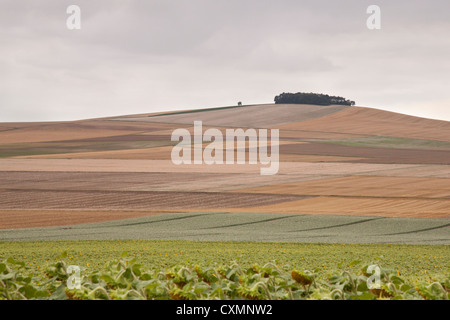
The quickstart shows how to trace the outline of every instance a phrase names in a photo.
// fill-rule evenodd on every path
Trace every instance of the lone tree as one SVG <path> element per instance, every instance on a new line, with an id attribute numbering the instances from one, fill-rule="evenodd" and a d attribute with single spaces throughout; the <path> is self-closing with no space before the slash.
<path id="1" fill-rule="evenodd" d="M 242 102 L 240 100 L 237 104 L 238 106 L 242 106 Z"/>
<path id="2" fill-rule="evenodd" d="M 279 95 L 274 98 L 275 104 L 302 104 L 325 105 L 346 105 L 351 106 L 355 105 L 355 102 L 338 96 L 332 96 L 324 94 L 310 93 L 305 93 L 300 92 L 296 93 L 283 93 Z"/>

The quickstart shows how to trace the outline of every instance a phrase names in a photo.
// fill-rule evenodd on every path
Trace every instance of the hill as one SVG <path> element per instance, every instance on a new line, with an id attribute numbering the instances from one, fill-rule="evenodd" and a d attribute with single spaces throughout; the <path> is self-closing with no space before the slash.
<path id="1" fill-rule="evenodd" d="M 450 122 L 426 119 L 370 108 L 348 106 L 278 105 L 269 104 L 192 110 L 164 113 L 146 114 L 63 122 L 27 123 L 0 123 L 0 229 L 69 225 L 126 219 L 137 223 L 163 214 L 184 213 L 194 217 L 199 212 L 240 214 L 241 223 L 271 220 L 283 222 L 276 218 L 277 214 L 323 215 L 333 217 L 352 216 L 408 219 L 415 218 L 433 218 L 420 228 L 413 224 L 400 224 L 398 239 L 407 240 L 400 234 L 408 234 L 409 242 L 418 233 L 423 241 L 444 241 L 450 204 Z M 276 176 L 260 176 L 259 165 L 173 165 L 170 155 L 175 143 L 171 141 L 171 132 L 178 128 L 186 128 L 192 132 L 193 121 L 202 120 L 205 128 L 276 128 L 280 130 L 280 170 Z M 195 231 L 196 236 L 207 235 L 207 229 Z M 247 154 L 256 151 L 247 148 Z M 225 214 L 216 217 L 227 219 Z"/>

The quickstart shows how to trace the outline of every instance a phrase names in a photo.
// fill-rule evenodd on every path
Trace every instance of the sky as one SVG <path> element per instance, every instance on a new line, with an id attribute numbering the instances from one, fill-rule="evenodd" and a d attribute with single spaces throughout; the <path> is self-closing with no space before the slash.
<path id="1" fill-rule="evenodd" d="M 237 105 L 238 100 L 245 104 L 272 103 L 275 96 L 283 92 L 314 92 L 340 96 L 356 101 L 357 106 L 370 107 L 434 119 L 450 120 L 450 1 L 446 0 L 328 0 L 128 0 L 57 0 L 0 0 L 0 122 L 77 120 L 110 116 Z M 69 29 L 66 22 L 72 16 L 66 12 L 69 5 L 77 5 L 80 9 L 80 29 Z M 366 9 L 372 4 L 380 8 L 380 29 L 369 29 L 366 24 L 371 15 Z"/>

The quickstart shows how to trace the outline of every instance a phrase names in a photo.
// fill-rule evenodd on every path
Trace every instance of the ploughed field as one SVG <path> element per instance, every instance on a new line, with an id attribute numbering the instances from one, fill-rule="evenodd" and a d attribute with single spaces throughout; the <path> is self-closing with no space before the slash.
<path id="1" fill-rule="evenodd" d="M 307 241 L 317 235 L 317 240 L 353 242 L 382 241 L 375 233 L 393 224 L 407 227 L 397 232 L 405 235 L 388 238 L 395 242 L 413 242 L 415 236 L 420 243 L 450 243 L 450 228 L 447 222 L 450 215 L 450 122 L 425 119 L 369 108 L 333 106 L 326 107 L 299 105 L 257 105 L 129 116 L 54 123 L 0 123 L 0 239 L 22 239 L 26 227 L 33 239 L 43 239 L 50 233 L 57 239 L 84 239 L 89 226 L 115 232 L 106 232 L 111 239 L 133 234 L 113 224 L 139 223 L 138 239 L 178 239 L 176 229 L 185 239 L 208 239 L 207 233 L 215 233 L 213 240 L 249 239 L 235 226 L 221 228 L 213 222 L 236 219 L 252 227 L 246 233 L 261 241 Z M 203 120 L 203 129 L 217 128 L 223 132 L 228 128 L 266 128 L 279 129 L 280 164 L 278 174 L 267 176 L 260 175 L 260 164 L 206 165 L 173 165 L 170 152 L 177 142 L 171 141 L 172 130 L 183 128 L 193 131 L 193 121 Z M 184 223 L 158 228 L 159 219 L 165 215 L 172 215 L 178 223 L 183 216 L 190 217 L 197 214 L 208 214 L 209 226 L 202 224 L 202 230 L 214 228 L 205 233 L 189 223 L 189 232 L 182 231 Z M 326 227 L 316 220 L 306 235 L 292 233 L 284 240 L 281 234 L 290 232 L 287 216 L 326 218 L 334 223 Z M 377 227 L 365 240 L 361 229 L 353 227 L 367 222 L 352 223 L 373 217 L 384 218 L 377 222 Z M 347 239 L 334 227 L 346 224 Z M 258 152 L 247 145 L 246 156 Z M 299 231 L 305 221 L 296 219 Z M 268 236 L 272 227 L 277 236 Z M 95 239 L 95 233 L 89 233 L 89 238 Z"/>

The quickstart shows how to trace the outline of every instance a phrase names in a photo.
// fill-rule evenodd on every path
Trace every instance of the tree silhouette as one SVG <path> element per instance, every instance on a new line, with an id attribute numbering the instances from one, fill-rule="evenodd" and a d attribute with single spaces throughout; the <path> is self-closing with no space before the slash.
<path id="1" fill-rule="evenodd" d="M 355 102 L 344 98 L 339 96 L 332 96 L 325 94 L 309 93 L 305 93 L 299 92 L 297 93 L 283 93 L 278 95 L 274 98 L 275 104 L 302 104 L 325 105 L 344 105 L 351 106 L 355 105 Z"/>

